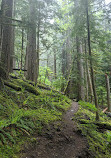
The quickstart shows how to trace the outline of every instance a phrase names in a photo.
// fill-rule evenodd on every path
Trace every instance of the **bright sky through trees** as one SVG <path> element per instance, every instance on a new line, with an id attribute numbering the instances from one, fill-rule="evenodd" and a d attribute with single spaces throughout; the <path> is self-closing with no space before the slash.
<path id="1" fill-rule="evenodd" d="M 109 2 L 110 4 L 111 0 L 105 0 L 107 5 Z"/>

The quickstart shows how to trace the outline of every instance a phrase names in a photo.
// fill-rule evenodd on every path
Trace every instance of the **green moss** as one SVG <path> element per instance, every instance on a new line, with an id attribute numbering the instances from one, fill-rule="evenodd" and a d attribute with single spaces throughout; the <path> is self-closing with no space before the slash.
<path id="1" fill-rule="evenodd" d="M 0 134 L 1 132 L 0 139 L 0 157 L 7 158 L 17 158 L 17 155 L 19 152 L 21 148 L 21 146 L 24 142 L 24 137 L 21 137 L 24 135 L 30 137 L 34 134 L 35 131 L 39 133 L 40 133 L 44 125 L 48 124 L 51 122 L 61 119 L 62 112 L 70 107 L 71 103 L 71 100 L 66 97 L 58 92 L 55 92 L 47 90 L 39 89 L 22 80 L 18 79 L 14 79 L 10 81 L 11 84 L 21 88 L 21 90 L 17 91 L 7 86 L 6 85 L 5 90 L 1 91 L 0 92 Z M 32 93 L 31 93 L 32 91 L 38 94 L 39 91 L 39 96 Z M 19 155 L 18 155 L 19 158 L 21 156 Z"/>
<path id="2" fill-rule="evenodd" d="M 111 131 L 108 131 L 108 134 L 106 130 L 104 130 L 104 132 L 99 131 L 97 124 L 96 126 L 97 122 L 95 122 L 95 115 L 92 111 L 91 113 L 92 108 L 91 110 L 86 109 L 86 105 L 84 108 L 83 103 L 79 110 L 75 115 L 74 120 L 78 120 L 79 123 L 78 124 L 79 129 L 81 130 L 83 135 L 86 136 L 89 144 L 89 149 L 91 153 L 92 156 L 96 158 L 110 158 L 111 156 L 111 137 L 110 133 Z M 104 115 L 101 115 L 100 120 L 103 121 L 98 123 L 103 125 L 105 124 L 110 126 L 111 124 L 111 120 L 107 120 L 105 116 L 104 118 Z M 82 123 L 85 122 L 84 124 Z"/>
<path id="3" fill-rule="evenodd" d="M 80 105 L 84 108 L 89 110 L 93 112 L 96 112 L 97 110 L 97 108 L 95 107 L 96 106 L 88 102 L 80 101 L 79 100 L 79 105 Z"/>

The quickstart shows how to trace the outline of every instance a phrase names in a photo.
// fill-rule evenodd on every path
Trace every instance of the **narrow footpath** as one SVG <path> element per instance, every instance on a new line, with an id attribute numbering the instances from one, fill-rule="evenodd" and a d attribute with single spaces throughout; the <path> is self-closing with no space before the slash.
<path id="1" fill-rule="evenodd" d="M 77 127 L 76 122 L 71 119 L 74 117 L 74 112 L 75 114 L 78 110 L 79 106 L 77 102 L 73 102 L 71 107 L 63 116 L 62 120 L 58 122 L 56 122 L 48 128 L 45 129 L 40 136 L 37 137 L 37 142 L 39 143 L 33 144 L 35 145 L 30 147 L 26 150 L 24 150 L 24 157 L 21 158 L 91 158 L 88 151 L 88 146 L 86 138 L 81 135 L 78 131 Z"/>

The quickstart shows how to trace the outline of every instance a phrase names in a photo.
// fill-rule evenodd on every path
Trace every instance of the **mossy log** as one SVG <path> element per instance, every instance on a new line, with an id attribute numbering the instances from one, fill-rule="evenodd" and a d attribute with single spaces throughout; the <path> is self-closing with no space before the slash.
<path id="1" fill-rule="evenodd" d="M 21 91 L 21 87 L 18 86 L 10 82 L 6 81 L 4 81 L 4 85 L 5 85 L 17 91 Z"/>
<path id="2" fill-rule="evenodd" d="M 96 122 L 88 120 L 83 119 L 79 119 L 81 120 L 77 120 L 82 124 L 93 124 L 97 125 L 100 129 L 106 129 L 111 130 L 111 124 L 110 124 L 107 122 L 108 123 L 104 122 Z"/>
<path id="3" fill-rule="evenodd" d="M 46 85 L 37 84 L 37 87 L 41 89 L 51 90 L 51 88 Z M 23 80 L 25 82 L 33 86 L 35 86 L 35 83 L 33 81 Z M 11 78 L 16 79 L 20 79 L 20 78 L 16 76 L 10 75 Z"/>
<path id="4" fill-rule="evenodd" d="M 18 77 L 10 74 L 10 77 L 13 79 L 20 79 Z"/>
<path id="5" fill-rule="evenodd" d="M 24 90 L 28 90 L 27 91 L 32 93 L 38 95 L 40 94 L 37 89 L 33 86 L 19 79 L 17 79 L 17 83 L 18 83 L 24 88 L 26 89 Z"/>
<path id="6" fill-rule="evenodd" d="M 64 95 L 64 93 L 53 89 L 52 88 L 47 86 L 48 85 L 43 84 L 45 85 L 39 84 L 37 84 L 37 87 L 41 89 L 48 90 L 54 92 L 59 93 L 63 95 Z M 35 86 L 35 83 L 32 81 L 30 81 L 23 79 L 23 82 L 27 84 L 29 84 L 33 86 Z M 16 76 L 10 75 L 11 78 L 15 79 L 20 80 L 20 78 Z"/>
<path id="7" fill-rule="evenodd" d="M 37 84 L 37 87 L 41 89 L 50 90 L 54 91 L 52 92 L 56 92 L 60 93 L 64 95 L 65 94 L 56 90 L 53 90 L 52 88 L 45 84 Z M 35 86 L 35 83 L 32 81 L 26 80 L 24 79 L 22 80 L 28 84 L 29 84 L 33 86 Z M 10 75 L 11 78 L 16 79 L 20 79 L 20 78 L 16 76 Z"/>
<path id="8" fill-rule="evenodd" d="M 22 90 L 21 85 L 24 89 L 25 87 L 25 91 L 26 89 L 27 91 L 36 95 L 39 95 L 40 94 L 36 88 L 26 83 L 21 80 L 17 80 L 17 83 L 19 83 L 19 85 L 17 85 L 13 83 L 6 81 L 4 81 L 4 85 L 5 85 L 16 90 L 17 91 L 21 91 Z"/>
<path id="9" fill-rule="evenodd" d="M 37 84 L 37 86 L 38 88 L 48 90 L 53 90 L 51 88 L 46 85 Z"/>

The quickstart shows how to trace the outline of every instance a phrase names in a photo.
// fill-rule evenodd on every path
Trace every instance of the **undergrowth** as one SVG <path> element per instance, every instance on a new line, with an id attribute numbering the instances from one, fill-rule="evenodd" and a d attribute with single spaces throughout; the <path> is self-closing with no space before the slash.
<path id="1" fill-rule="evenodd" d="M 75 115 L 74 119 L 78 121 L 78 125 L 79 129 L 81 130 L 83 135 L 86 136 L 89 144 L 89 149 L 92 156 L 92 157 L 97 158 L 111 158 L 111 131 L 103 129 L 99 129 L 97 125 L 95 123 L 94 125 L 95 118 L 95 114 L 96 108 L 90 103 L 85 102 L 81 101 L 78 103 L 81 105 L 78 112 Z M 100 116 L 100 122 L 103 121 L 106 123 L 107 123 L 111 124 L 111 119 L 106 116 L 104 116 L 106 115 L 101 113 Z M 88 123 L 90 120 L 90 123 L 83 124 L 79 122 L 80 119 L 87 121 L 88 119 Z"/>
<path id="2" fill-rule="evenodd" d="M 22 79 L 21 91 L 18 92 L 13 89 L 9 88 L 5 86 L 0 92 L 0 158 L 17 158 L 21 156 L 17 153 L 19 153 L 21 149 L 21 147 L 27 139 L 31 139 L 33 134 L 36 133 L 41 133 L 42 129 L 45 125 L 48 125 L 51 121 L 55 121 L 61 119 L 62 112 L 66 110 L 70 107 L 71 103 L 70 99 L 63 95 L 58 92 L 55 92 L 36 88 L 38 92 L 39 91 L 40 95 L 35 95 L 26 91 L 26 87 L 24 90 L 24 82 Z M 18 85 L 19 84 L 20 86 L 20 82 L 16 84 L 16 80 L 14 80 L 14 84 Z M 11 82 L 13 83 L 13 79 Z"/>

